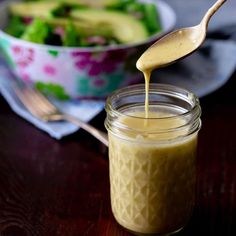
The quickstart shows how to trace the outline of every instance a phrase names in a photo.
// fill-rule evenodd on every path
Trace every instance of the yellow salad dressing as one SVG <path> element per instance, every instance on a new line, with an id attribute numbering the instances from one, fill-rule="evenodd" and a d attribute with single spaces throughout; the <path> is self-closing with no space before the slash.
<path id="1" fill-rule="evenodd" d="M 115 135 L 109 131 L 110 182 L 111 184 L 111 193 L 112 211 L 117 221 L 123 226 L 131 231 L 145 234 L 164 233 L 175 231 L 175 229 L 180 229 L 185 225 L 191 214 L 194 201 L 195 171 L 195 163 L 197 140 L 197 135 L 184 136 L 188 130 L 182 130 L 178 132 L 162 133 L 150 133 L 154 130 L 157 131 L 166 128 L 180 126 L 186 122 L 182 118 L 164 119 L 159 123 L 157 119 L 149 119 L 147 124 L 143 119 L 138 119 L 133 117 L 145 117 L 145 113 L 135 112 L 129 112 L 129 116 L 120 119 L 119 122 L 133 129 L 138 129 L 137 135 L 128 132 Z M 156 112 L 155 113 L 149 112 L 149 117 L 153 118 L 170 116 L 171 114 Z"/>

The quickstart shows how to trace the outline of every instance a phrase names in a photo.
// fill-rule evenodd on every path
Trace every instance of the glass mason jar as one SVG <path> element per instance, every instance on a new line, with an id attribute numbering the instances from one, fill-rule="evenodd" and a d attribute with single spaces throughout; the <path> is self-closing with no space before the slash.
<path id="1" fill-rule="evenodd" d="M 119 224 L 133 233 L 140 235 L 167 235 L 177 232 L 185 226 L 191 216 L 194 204 L 195 188 L 195 164 L 198 132 L 201 127 L 201 119 L 200 121 L 201 110 L 198 98 L 192 93 L 184 89 L 170 85 L 160 84 L 151 84 L 149 94 L 149 111 L 150 117 L 145 118 L 145 90 L 144 85 L 138 85 L 126 87 L 115 92 L 107 99 L 106 108 L 107 116 L 105 124 L 108 131 L 109 143 L 109 160 L 110 182 L 111 203 L 113 215 Z"/>

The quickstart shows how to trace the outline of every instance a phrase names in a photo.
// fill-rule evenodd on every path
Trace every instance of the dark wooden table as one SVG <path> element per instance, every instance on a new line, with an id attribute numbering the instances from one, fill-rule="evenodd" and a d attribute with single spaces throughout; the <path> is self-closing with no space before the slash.
<path id="1" fill-rule="evenodd" d="M 77 133 L 60 141 L 56 141 L 34 127 L 13 113 L 3 98 L 0 98 L 0 235 L 9 236 L 41 235 L 46 236 L 74 236 L 83 235 L 94 236 L 98 235 L 111 236 L 125 236 L 130 235 L 118 225 L 112 216 L 109 195 L 109 175 L 107 150 L 99 142 L 83 131 Z M 234 74 L 227 84 L 217 91 L 201 100 L 203 113 L 202 117 L 203 125 L 199 139 L 199 152 L 197 165 L 198 175 L 196 205 L 193 216 L 187 227 L 177 235 L 187 236 L 214 235 L 227 236 L 236 235 L 236 141 L 235 137 L 236 131 L 236 74 Z M 105 116 L 104 111 L 90 123 L 103 130 L 103 123 Z"/>

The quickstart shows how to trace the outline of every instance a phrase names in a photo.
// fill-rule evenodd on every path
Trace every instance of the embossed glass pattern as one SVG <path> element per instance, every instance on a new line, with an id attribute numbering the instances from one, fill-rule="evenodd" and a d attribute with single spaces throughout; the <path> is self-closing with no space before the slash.
<path id="1" fill-rule="evenodd" d="M 195 167 L 197 140 L 197 135 L 201 125 L 200 116 L 201 111 L 198 100 L 193 94 L 187 91 L 173 86 L 165 85 L 151 85 L 150 96 L 150 111 L 155 112 L 161 110 L 166 112 L 172 115 L 167 117 L 155 118 L 148 119 L 149 124 L 155 124 L 149 129 L 141 129 L 133 124 L 139 124 L 143 118 L 137 117 L 131 117 L 132 111 L 140 111 L 144 110 L 144 88 L 141 84 L 137 86 L 132 86 L 116 92 L 108 98 L 106 107 L 107 113 L 107 118 L 105 123 L 109 136 L 109 151 L 110 173 L 111 199 L 112 211 L 118 223 L 127 229 L 135 233 L 142 234 L 168 234 L 177 231 L 185 226 L 191 215 L 194 203 L 195 187 Z M 126 119 L 132 122 L 127 127 Z M 174 126 L 166 126 L 166 123 L 170 123 Z M 162 124 L 156 129 L 156 124 Z"/>

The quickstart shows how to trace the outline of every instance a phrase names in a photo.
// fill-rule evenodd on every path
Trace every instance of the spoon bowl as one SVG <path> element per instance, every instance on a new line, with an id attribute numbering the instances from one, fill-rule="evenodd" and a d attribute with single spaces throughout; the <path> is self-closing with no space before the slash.
<path id="1" fill-rule="evenodd" d="M 205 41 L 209 21 L 212 16 L 223 4 L 227 0 L 218 0 L 207 12 L 200 23 L 200 24 L 190 27 L 179 29 L 168 34 L 157 41 L 143 53 L 137 62 L 136 66 L 141 72 L 150 71 L 154 69 L 154 68 L 158 68 L 166 66 L 175 62 L 187 56 L 197 50 L 202 44 Z"/>

